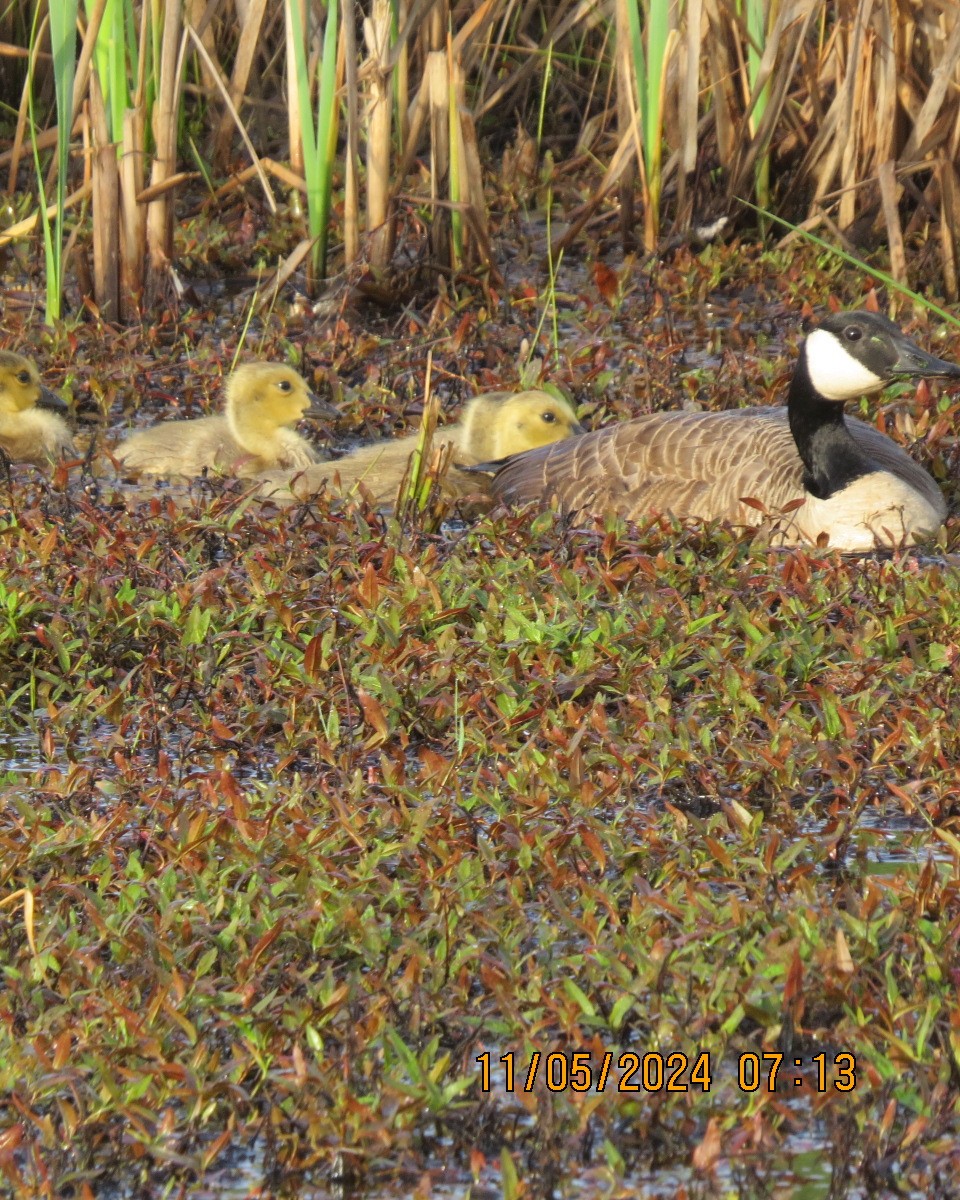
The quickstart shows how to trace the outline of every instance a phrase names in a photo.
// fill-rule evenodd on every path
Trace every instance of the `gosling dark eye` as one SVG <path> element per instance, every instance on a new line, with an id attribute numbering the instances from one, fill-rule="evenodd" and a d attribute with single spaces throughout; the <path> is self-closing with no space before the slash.
<path id="1" fill-rule="evenodd" d="M 280 380 L 277 385 L 280 391 L 285 393 L 289 393 L 293 387 L 289 380 Z"/>
<path id="2" fill-rule="evenodd" d="M 856 326 L 848 326 L 844 331 L 844 336 L 846 340 L 853 342 L 859 341 L 862 336 L 862 330 Z"/>
<path id="3" fill-rule="evenodd" d="M 23 385 L 27 385 L 31 380 L 30 373 L 24 370 L 19 372 L 17 376 L 18 381 Z"/>
<path id="4" fill-rule="evenodd" d="M 556 417 L 554 413 L 550 411 L 545 411 L 547 412 L 542 413 L 542 420 L 546 423 L 553 423 L 556 421 Z"/>

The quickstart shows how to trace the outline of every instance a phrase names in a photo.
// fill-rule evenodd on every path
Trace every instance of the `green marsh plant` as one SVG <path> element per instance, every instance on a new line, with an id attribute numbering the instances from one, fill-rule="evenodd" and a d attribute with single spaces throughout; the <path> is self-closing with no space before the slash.
<path id="1" fill-rule="evenodd" d="M 76 40 L 77 0 L 55 0 L 49 6 L 48 18 L 54 75 L 57 116 L 56 170 L 56 208 L 52 225 L 45 199 L 44 178 L 37 141 L 37 127 L 34 108 L 35 72 L 38 45 L 43 29 L 39 4 L 35 11 L 31 37 L 28 95 L 31 139 L 38 185 L 40 214 L 43 231 L 46 272 L 46 296 L 45 319 L 48 325 L 60 319 L 62 310 L 63 266 L 63 236 L 70 139 L 73 111 L 73 95 L 76 66 Z"/>
<path id="2" fill-rule="evenodd" d="M 644 228 L 644 246 L 649 252 L 654 249 L 659 231 L 662 182 L 663 114 L 667 67 L 676 35 L 669 28 L 669 0 L 647 0 L 641 13 L 641 0 L 617 0 L 618 54 L 626 55 L 630 70 L 620 75 L 622 80 L 628 76 L 636 91 L 636 107 L 628 94 L 629 108 L 635 112 L 639 125 L 642 154 L 640 158 L 645 209 Z"/>
<path id="3" fill-rule="evenodd" d="M 336 71 L 338 20 L 337 0 L 327 0 L 321 55 L 317 67 L 317 106 L 315 123 L 310 104 L 312 91 L 301 0 L 286 0 L 290 10 L 290 19 L 287 26 L 292 42 L 299 97 L 300 130 L 302 141 L 308 213 L 308 228 L 314 243 L 311 255 L 311 267 L 314 278 L 325 278 L 327 269 L 328 227 L 339 120 L 339 112 L 336 100 Z"/>

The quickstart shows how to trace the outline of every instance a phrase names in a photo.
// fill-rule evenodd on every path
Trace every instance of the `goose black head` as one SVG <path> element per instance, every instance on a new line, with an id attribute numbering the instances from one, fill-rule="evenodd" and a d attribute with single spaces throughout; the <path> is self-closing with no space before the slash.
<path id="1" fill-rule="evenodd" d="M 802 351 L 810 381 L 816 393 L 823 399 L 840 402 L 878 391 L 897 376 L 914 376 L 960 378 L 960 366 L 935 357 L 922 349 L 902 332 L 897 325 L 882 315 L 865 311 L 835 313 L 825 317 L 807 337 Z"/>

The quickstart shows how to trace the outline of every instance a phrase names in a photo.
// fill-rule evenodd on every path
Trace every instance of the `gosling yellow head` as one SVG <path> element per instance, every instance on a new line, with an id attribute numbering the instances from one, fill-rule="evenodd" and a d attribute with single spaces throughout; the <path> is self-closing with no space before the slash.
<path id="1" fill-rule="evenodd" d="M 332 407 L 314 396 L 301 376 L 289 366 L 269 363 L 248 363 L 240 366 L 231 374 L 226 385 L 226 414 L 233 434 L 242 445 L 269 441 L 279 428 L 293 428 L 304 416 L 328 417 L 340 415 Z"/>
<path id="2" fill-rule="evenodd" d="M 485 456 L 494 460 L 521 453 L 583 432 L 572 407 L 567 401 L 540 390 L 533 389 L 518 393 L 494 393 L 477 397 L 468 403 L 462 420 L 463 434 L 460 443 L 467 461 L 482 461 Z"/>
<path id="3" fill-rule="evenodd" d="M 31 360 L 16 352 L 0 350 L 0 447 L 11 461 L 29 462 L 39 466 L 48 465 L 64 452 L 73 453 L 74 449 L 69 429 L 61 415 L 68 412 L 67 405 L 57 396 L 42 385 L 38 368 Z"/>

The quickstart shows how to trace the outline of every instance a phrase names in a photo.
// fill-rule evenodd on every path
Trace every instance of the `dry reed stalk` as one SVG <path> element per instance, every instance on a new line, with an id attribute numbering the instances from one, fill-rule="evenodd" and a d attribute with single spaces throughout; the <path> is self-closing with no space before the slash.
<path id="1" fill-rule="evenodd" d="M 270 158 L 261 158 L 258 165 L 265 171 L 271 174 L 292 190 L 306 195 L 307 186 L 303 177 L 295 174 L 289 167 Z M 216 189 L 214 195 L 219 199 L 232 193 L 258 174 L 258 168 L 252 165 L 239 171 L 233 173 L 227 181 Z"/>
<path id="2" fill-rule="evenodd" d="M 831 189 L 843 162 L 848 141 L 855 137 L 854 122 L 857 66 L 861 63 L 866 20 L 873 0 L 859 0 L 848 42 L 844 56 L 839 26 L 835 31 L 836 35 L 832 41 L 828 61 L 832 60 L 837 75 L 836 94 L 808 150 L 802 167 L 803 173 L 812 175 L 815 182 L 813 205 L 819 205 L 824 194 Z M 840 188 L 845 189 L 849 183 L 841 181 Z"/>
<path id="3" fill-rule="evenodd" d="M 306 45 L 307 32 L 305 0 L 289 0 L 284 5 L 285 29 L 285 46 L 289 159 L 292 170 L 303 179 L 305 172 L 305 165 L 301 121 L 301 106 L 310 104 L 310 97 L 300 95 L 296 53 L 294 38 Z"/>
<path id="4" fill-rule="evenodd" d="M 394 83 L 398 122 L 399 145 L 405 146 L 409 136 L 409 111 L 410 107 L 409 92 L 410 82 L 409 39 L 404 35 L 398 42 L 396 49 L 396 63 L 394 73 Z M 398 8 L 398 29 L 404 30 L 410 15 L 409 0 L 400 0 Z"/>
<path id="5" fill-rule="evenodd" d="M 735 30 L 728 40 L 728 24 L 725 15 L 721 14 L 718 0 L 703 0 L 708 25 L 700 48 L 708 47 L 707 64 L 710 81 L 709 89 L 713 97 L 714 125 L 717 144 L 717 156 L 720 162 L 727 163 L 732 162 L 737 142 L 741 108 L 736 95 L 734 82 L 738 72 L 731 49 L 731 40 L 736 45 L 737 35 Z"/>
<path id="6" fill-rule="evenodd" d="M 347 265 L 355 262 L 359 255 L 359 234 L 360 224 L 358 175 L 359 149 L 359 96 L 357 74 L 357 52 L 353 0 L 342 0 L 341 35 L 345 65 L 345 88 L 344 101 L 346 112 L 346 125 L 347 141 L 344 168 L 344 258 Z"/>
<path id="7" fill-rule="evenodd" d="M 889 159 L 878 167 L 878 180 L 883 214 L 887 230 L 891 275 L 905 287 L 908 282 L 907 268 L 903 237 L 898 207 L 899 188 L 896 179 L 894 161 Z"/>
<path id="8" fill-rule="evenodd" d="M 551 255 L 554 262 L 558 261 L 560 254 L 571 246 L 589 220 L 609 193 L 617 184 L 628 163 L 636 154 L 637 129 L 631 128 L 624 133 L 619 142 L 601 181 L 591 198 L 569 215 L 567 229 L 554 240 L 551 247 Z"/>
<path id="9" fill-rule="evenodd" d="M 207 58 L 200 61 L 201 75 L 208 93 L 214 92 L 217 87 L 216 77 L 209 65 L 210 61 L 215 62 L 222 73 L 219 62 L 216 36 L 211 24 L 212 19 L 220 5 L 220 0 L 182 0 L 184 23 L 189 25 L 194 29 L 201 40 L 207 53 Z M 238 10 L 238 18 L 242 14 Z"/>
<path id="10" fill-rule="evenodd" d="M 392 223 L 389 219 L 392 101 L 390 90 L 391 69 L 390 52 L 391 15 L 389 0 L 372 0 L 371 14 L 364 19 L 363 26 L 368 56 L 364 71 L 368 92 L 367 143 L 367 226 L 370 237 L 370 260 L 375 269 L 382 270 L 389 264 L 393 250 Z"/>
<path id="11" fill-rule="evenodd" d="M 451 234 L 449 212 L 438 205 L 442 183 L 449 178 L 450 158 L 449 84 L 447 55 L 445 50 L 431 50 L 427 55 L 424 71 L 424 81 L 427 91 L 431 154 L 430 188 L 434 214 L 430 232 L 431 248 L 435 261 L 441 264 L 450 264 L 452 260 Z"/>
<path id="12" fill-rule="evenodd" d="M 267 0 L 249 0 L 243 9 L 241 29 L 229 85 L 228 92 L 233 111 L 227 106 L 222 114 L 215 130 L 212 143 L 212 161 L 222 169 L 226 164 L 229 155 L 234 123 L 234 112 L 238 112 L 246 94 L 249 80 L 260 37 Z"/>
<path id="13" fill-rule="evenodd" d="M 629 27 L 625 4 L 618 0 L 615 6 L 615 27 L 616 31 L 615 54 L 617 131 L 621 140 L 633 130 L 636 135 L 635 153 L 625 165 L 618 187 L 620 206 L 620 232 L 623 249 L 627 252 L 635 248 L 634 228 L 635 224 L 634 199 L 638 165 L 642 167 L 643 159 L 639 141 L 639 125 L 634 92 L 635 84 L 635 75 Z"/>
<path id="14" fill-rule="evenodd" d="M 875 52 L 876 72 L 876 115 L 874 135 L 876 163 L 881 163 L 894 158 L 897 114 L 897 65 L 896 42 L 897 29 L 890 6 L 881 4 L 878 11 L 878 34 Z"/>
<path id="15" fill-rule="evenodd" d="M 759 98 L 769 86 L 763 116 L 749 140 L 738 144 L 729 176 L 728 197 L 738 196 L 747 190 L 759 159 L 768 152 L 786 110 L 788 97 L 811 26 L 819 11 L 817 0 L 796 0 L 795 4 L 780 9 L 765 46 L 745 111 L 746 116 L 750 117 Z M 741 122 L 741 128 L 747 129 L 746 122 Z"/>
<path id="16" fill-rule="evenodd" d="M 452 43 L 449 48 L 448 65 L 452 78 L 451 117 L 451 140 L 456 139 L 458 168 L 456 193 L 451 185 L 451 200 L 463 203 L 465 213 L 469 213 L 466 223 L 468 232 L 472 235 L 464 245 L 471 265 L 480 262 L 489 267 L 493 266 L 479 149 L 475 126 L 466 102 L 466 82 L 462 65 L 454 55 Z"/>
<path id="17" fill-rule="evenodd" d="M 906 161 L 922 157 L 936 148 L 936 139 L 933 135 L 936 120 L 943 106 L 949 89 L 956 89 L 955 75 L 960 58 L 960 17 L 955 6 L 951 6 L 955 23 L 940 57 L 932 71 L 930 88 L 914 121 L 914 125 L 901 156 Z M 945 137 L 950 124 L 956 120 L 956 113 L 949 114 L 941 134 Z"/>
<path id="18" fill-rule="evenodd" d="M 550 13 L 548 26 L 538 41 L 534 43 L 538 53 L 531 53 L 524 62 L 510 74 L 500 80 L 495 90 L 484 99 L 482 90 L 478 95 L 475 111 L 478 118 L 497 108 L 506 97 L 526 83 L 530 75 L 535 73 L 543 55 L 550 44 L 558 44 L 580 27 L 589 28 L 591 24 L 604 17 L 608 0 L 561 0 Z M 516 22 L 517 28 L 524 28 L 533 16 L 542 21 L 543 7 L 537 0 L 527 0 L 523 14 Z M 506 29 L 506 20 L 500 28 Z"/>
<path id="19" fill-rule="evenodd" d="M 688 0 L 684 50 L 679 62 L 681 76 L 678 109 L 678 116 L 681 133 L 680 142 L 680 167 L 678 179 L 678 200 L 679 222 L 684 228 L 692 222 L 692 197 L 688 207 L 687 186 L 696 171 L 698 147 L 698 115 L 700 68 L 700 52 L 703 41 L 706 19 L 703 8 L 703 0 Z"/>
<path id="20" fill-rule="evenodd" d="M 6 244 L 31 234 L 40 220 L 40 210 L 0 232 L 0 247 Z M 63 207 L 65 212 L 75 205 L 88 199 L 91 194 L 91 184 L 87 182 L 65 198 Z M 56 214 L 58 205 L 54 204 L 46 207 L 47 217 L 52 219 Z"/>
<path id="21" fill-rule="evenodd" d="M 111 322 L 120 316 L 118 264 L 121 235 L 120 231 L 119 178 L 116 149 L 110 138 L 106 112 L 99 79 L 94 72 L 89 81 L 89 107 L 91 142 L 94 298 L 102 320 Z"/>
<path id="22" fill-rule="evenodd" d="M 121 229 L 119 274 L 121 287 L 119 297 L 120 319 L 125 321 L 133 318 L 139 309 L 143 294 L 146 235 L 146 211 L 138 198 L 143 189 L 145 169 L 144 124 L 143 108 L 141 104 L 126 110 L 124 114 L 122 150 L 120 162 L 120 191 Z"/>
<path id="23" fill-rule="evenodd" d="M 151 173 L 151 188 L 159 188 L 175 175 L 176 166 L 178 102 L 181 60 L 181 9 L 178 0 L 160 0 L 163 16 L 163 28 L 158 69 L 159 81 L 152 122 L 155 150 Z M 146 231 L 148 262 L 146 288 L 148 308 L 164 293 L 171 277 L 173 250 L 173 215 L 172 196 L 169 191 L 162 191 L 150 204 L 147 212 Z"/>
<path id="24" fill-rule="evenodd" d="M 277 213 L 277 206 L 265 172 L 251 140 L 242 121 L 218 66 L 207 54 L 206 48 L 191 25 L 187 24 L 184 32 L 193 40 L 199 56 L 206 66 L 210 75 L 221 94 L 228 114 L 236 126 L 249 153 L 266 198 L 271 214 Z"/>
<path id="25" fill-rule="evenodd" d="M 841 190 L 838 212 L 840 229 L 848 229 L 856 217 L 856 187 L 861 161 L 866 159 L 868 148 L 864 143 L 866 128 L 866 103 L 871 72 L 873 37 L 865 22 L 869 16 L 868 5 L 872 8 L 872 0 L 864 0 L 860 10 L 864 13 L 863 26 L 858 20 L 854 42 L 854 49 L 848 63 L 848 71 L 851 84 L 849 89 L 850 105 L 844 122 L 845 134 L 842 140 L 839 181 Z"/>
<path id="26" fill-rule="evenodd" d="M 272 273 L 264 279 L 260 280 L 257 286 L 258 297 L 256 304 L 257 309 L 272 308 L 278 300 L 280 290 L 307 259 L 314 245 L 314 239 L 308 237 L 303 239 Z"/>
<path id="27" fill-rule="evenodd" d="M 960 282 L 958 278 L 956 233 L 960 230 L 960 183 L 952 161 L 942 156 L 937 162 L 937 172 L 940 189 L 940 237 L 942 257 L 942 273 L 945 295 L 951 303 L 956 302 L 960 294 Z"/>

